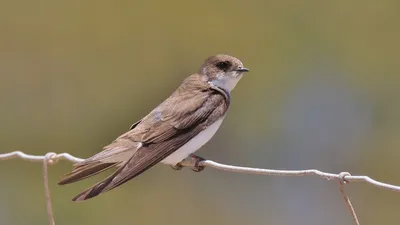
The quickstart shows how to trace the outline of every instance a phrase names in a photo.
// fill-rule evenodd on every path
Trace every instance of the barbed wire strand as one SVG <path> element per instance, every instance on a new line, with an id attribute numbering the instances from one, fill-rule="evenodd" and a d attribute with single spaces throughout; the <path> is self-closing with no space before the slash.
<path id="1" fill-rule="evenodd" d="M 339 181 L 341 193 L 353 218 L 354 224 L 358 225 L 360 224 L 354 209 L 349 198 L 346 193 L 343 184 L 355 181 L 356 182 L 365 182 L 381 188 L 393 191 L 400 192 L 400 186 L 384 183 L 373 179 L 367 176 L 354 176 L 347 172 L 343 172 L 339 174 L 328 173 L 313 169 L 301 170 L 277 170 L 256 168 L 228 165 L 219 163 L 209 160 L 200 161 L 200 165 L 224 171 L 240 173 L 274 176 L 299 176 L 314 175 L 329 180 L 335 179 Z M 8 153 L 0 154 L 0 160 L 7 160 L 17 158 L 32 162 L 43 162 L 43 171 L 45 192 L 47 211 L 50 225 L 55 225 L 54 218 L 52 209 L 50 193 L 48 185 L 48 172 L 47 168 L 49 163 L 51 165 L 56 163 L 61 159 L 75 163 L 83 161 L 83 159 L 73 156 L 68 153 L 64 153 L 58 154 L 51 152 L 44 155 L 30 155 L 20 151 L 16 151 Z M 189 158 L 182 163 L 182 165 L 191 167 L 194 165 L 194 161 Z"/>
<path id="2" fill-rule="evenodd" d="M 357 215 L 348 195 L 346 193 L 344 184 L 348 183 L 344 177 L 350 175 L 350 174 L 346 172 L 341 172 L 343 173 L 339 174 L 342 179 L 339 179 L 339 181 L 340 191 L 349 210 L 351 214 L 353 219 L 353 223 L 356 225 L 360 225 Z"/>
<path id="3" fill-rule="evenodd" d="M 83 161 L 83 159 L 78 158 L 66 153 L 57 154 L 52 152 L 46 153 L 45 156 L 29 155 L 23 152 L 19 151 L 9 152 L 11 153 L 0 154 L 0 161 L 7 160 L 15 158 L 19 158 L 31 162 L 42 162 L 43 166 L 43 176 L 45 193 L 46 205 L 48 220 L 50 225 L 55 225 L 54 215 L 53 213 L 49 186 L 48 179 L 48 165 L 52 165 L 58 162 L 58 160 L 63 159 L 75 163 Z"/>
<path id="4" fill-rule="evenodd" d="M 55 155 L 51 153 L 47 153 L 44 158 L 43 161 L 43 172 L 44 184 L 46 203 L 46 207 L 48 216 L 49 224 L 51 225 L 55 225 L 55 224 L 52 207 L 51 200 L 50 192 L 49 188 L 48 179 L 48 167 L 49 163 L 50 165 L 54 163 L 54 161 L 50 158 Z"/>

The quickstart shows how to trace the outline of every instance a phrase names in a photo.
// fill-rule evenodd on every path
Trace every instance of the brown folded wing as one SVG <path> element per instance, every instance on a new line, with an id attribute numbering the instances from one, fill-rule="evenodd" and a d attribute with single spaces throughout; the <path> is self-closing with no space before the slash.
<path id="1" fill-rule="evenodd" d="M 225 95 L 211 89 L 204 91 L 194 92 L 185 98 L 173 98 L 181 93 L 175 93 L 147 116 L 133 129 L 118 138 L 114 144 L 118 144 L 118 140 L 124 140 L 128 139 L 136 143 L 141 143 L 142 145 L 127 162 L 111 175 L 75 197 L 74 201 L 89 199 L 101 193 L 112 189 L 120 185 L 137 176 L 156 164 L 178 149 L 199 133 L 223 116 L 228 108 L 228 102 Z M 174 106 L 172 107 L 164 107 L 166 104 Z"/>

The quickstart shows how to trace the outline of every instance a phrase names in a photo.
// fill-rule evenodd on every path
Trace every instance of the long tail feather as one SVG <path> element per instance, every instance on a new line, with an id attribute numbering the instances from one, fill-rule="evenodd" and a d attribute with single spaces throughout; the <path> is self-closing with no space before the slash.
<path id="1" fill-rule="evenodd" d="M 124 168 L 127 164 L 127 162 L 119 168 L 112 174 L 103 180 L 97 183 L 79 194 L 72 199 L 74 201 L 81 201 L 89 199 L 94 197 L 100 194 L 109 190 L 111 189 L 106 189 L 106 188 L 113 180 Z"/>
<path id="2" fill-rule="evenodd" d="M 62 180 L 58 182 L 59 185 L 63 185 L 79 181 L 95 175 L 113 167 L 117 164 L 115 163 L 103 163 L 97 162 L 95 163 L 90 163 L 76 166 L 72 171 L 72 172 L 65 174 L 65 176 Z"/>
<path id="3" fill-rule="evenodd" d="M 105 187 L 112 181 L 115 176 L 116 175 L 111 175 L 111 176 L 87 189 L 76 196 L 71 200 L 74 201 L 81 201 L 89 199 L 94 197 L 98 195 L 103 192 L 104 192 Z"/>

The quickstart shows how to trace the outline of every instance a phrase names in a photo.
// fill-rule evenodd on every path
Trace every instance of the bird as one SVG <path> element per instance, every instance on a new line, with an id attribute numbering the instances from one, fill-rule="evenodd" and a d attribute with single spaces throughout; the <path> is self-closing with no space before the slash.
<path id="1" fill-rule="evenodd" d="M 244 73 L 249 71 L 238 58 L 224 54 L 218 54 L 207 58 L 197 72 L 187 77 L 175 91 L 148 114 L 131 126 L 129 130 L 104 147 L 102 151 L 80 162 L 74 164 L 71 172 L 64 175 L 58 184 L 63 185 L 82 180 L 112 168 L 116 168 L 115 172 L 74 197 L 72 201 L 81 201 L 86 200 L 113 189 L 141 174 L 158 163 L 167 164 L 179 171 L 182 167 L 181 162 L 190 156 L 195 162 L 192 171 L 199 172 L 205 168 L 199 164 L 204 159 L 192 153 L 199 149 L 213 137 L 223 121 L 231 103 L 231 92 L 242 77 Z"/>

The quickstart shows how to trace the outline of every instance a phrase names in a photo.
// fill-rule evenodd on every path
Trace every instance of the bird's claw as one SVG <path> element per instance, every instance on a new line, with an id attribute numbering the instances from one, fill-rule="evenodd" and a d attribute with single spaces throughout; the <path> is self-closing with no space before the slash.
<path id="1" fill-rule="evenodd" d="M 202 172 L 200 171 L 204 170 L 205 166 L 201 165 L 200 163 L 205 160 L 205 159 L 196 155 L 192 154 L 190 156 L 194 161 L 194 166 L 192 167 L 192 171 L 197 172 Z"/>
<path id="2" fill-rule="evenodd" d="M 178 163 L 175 165 L 171 165 L 171 168 L 175 170 L 180 170 L 184 167 L 180 164 L 182 163 Z"/>

